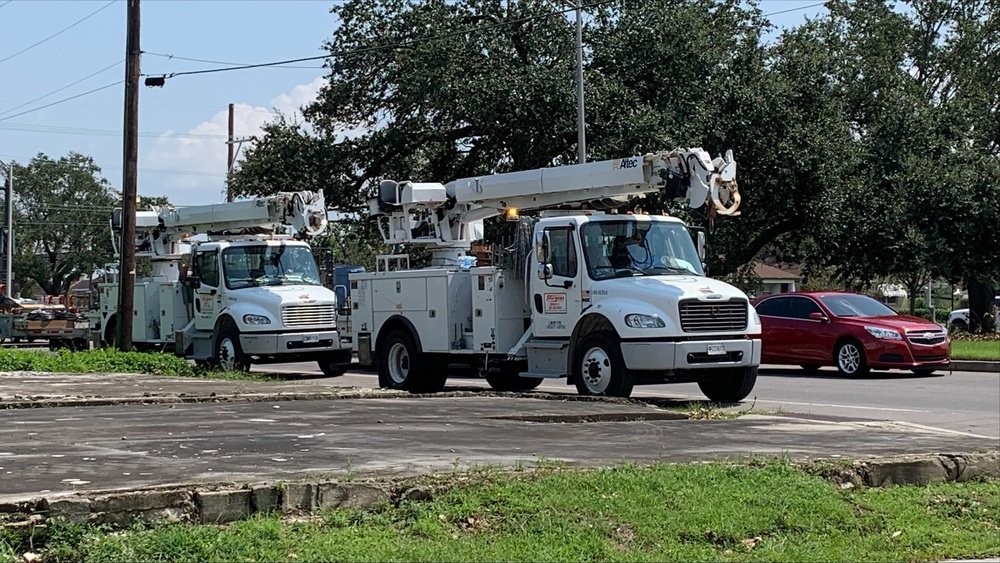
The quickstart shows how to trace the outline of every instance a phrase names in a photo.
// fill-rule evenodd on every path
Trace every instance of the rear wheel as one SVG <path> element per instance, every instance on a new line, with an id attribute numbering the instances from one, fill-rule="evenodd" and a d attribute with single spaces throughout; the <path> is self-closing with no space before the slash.
<path id="1" fill-rule="evenodd" d="M 405 390 L 415 393 L 433 393 L 443 389 L 447 379 L 447 366 L 445 362 L 436 360 L 429 356 L 420 352 L 415 343 L 411 334 L 406 329 L 393 329 L 378 349 L 378 368 L 379 384 L 381 388 Z"/>
<path id="2" fill-rule="evenodd" d="M 627 370 L 621 353 L 619 338 L 612 331 L 600 331 L 585 336 L 578 345 L 574 369 L 575 382 L 579 395 L 599 395 L 619 397 L 630 397 L 634 384 L 632 373 Z"/>
<path id="3" fill-rule="evenodd" d="M 847 340 L 838 345 L 835 352 L 834 357 L 838 370 L 842 375 L 850 377 L 865 375 L 869 371 L 863 347 L 857 341 L 851 340 Z"/>
<path id="4" fill-rule="evenodd" d="M 699 388 L 711 401 L 721 403 L 736 403 L 747 397 L 754 388 L 758 373 L 758 367 L 746 367 L 715 370 L 701 376 L 698 381 Z"/>

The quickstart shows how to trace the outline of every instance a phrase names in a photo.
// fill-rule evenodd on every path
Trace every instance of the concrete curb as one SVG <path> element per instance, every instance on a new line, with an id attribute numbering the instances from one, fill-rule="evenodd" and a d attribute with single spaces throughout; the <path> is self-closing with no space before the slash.
<path id="1" fill-rule="evenodd" d="M 243 519 L 255 514 L 279 511 L 288 516 L 335 509 L 378 510 L 403 501 L 431 500 L 436 492 L 427 487 L 412 486 L 418 478 L 410 477 L 384 481 L 342 482 L 329 480 L 268 483 L 197 485 L 179 485 L 129 490 L 99 491 L 30 498 L 0 503 L 0 525 L 12 531 L 36 537 L 44 534 L 46 521 L 54 517 L 77 523 L 124 528 L 139 522 L 150 524 L 178 522 L 210 524 L 220 524 Z M 858 461 L 832 466 L 821 460 L 801 465 L 803 469 L 817 473 L 845 488 L 856 486 L 885 487 L 904 484 L 919 485 L 948 482 L 961 482 L 977 479 L 1000 479 L 1000 451 L 985 453 L 915 455 Z"/>
<path id="2" fill-rule="evenodd" d="M 925 485 L 949 482 L 962 482 L 980 479 L 1000 479 L 1000 451 L 984 453 L 946 453 L 930 455 L 907 455 L 868 460 L 853 461 L 850 465 L 844 464 L 828 467 L 829 460 L 820 460 L 807 463 L 802 466 L 805 470 L 817 473 L 845 489 L 853 486 L 886 487 L 897 485 Z"/>
<path id="3" fill-rule="evenodd" d="M 486 397 L 490 396 L 565 401 L 595 402 L 652 407 L 659 407 L 655 401 L 642 398 L 621 398 L 540 392 L 508 392 L 469 388 L 471 390 L 457 390 L 426 394 L 414 394 L 404 391 L 373 389 L 346 389 L 334 391 L 303 392 L 244 393 L 197 395 L 157 395 L 122 397 L 33 397 L 11 400 L 0 400 L 0 410 L 64 407 L 79 407 L 125 405 L 187 404 L 196 403 L 239 403 L 320 400 L 377 399 L 409 397 L 436 398 Z"/>
<path id="4" fill-rule="evenodd" d="M 1000 375 L 1000 362 L 990 361 L 951 360 L 951 369 L 954 371 L 963 371 L 986 372 Z"/>

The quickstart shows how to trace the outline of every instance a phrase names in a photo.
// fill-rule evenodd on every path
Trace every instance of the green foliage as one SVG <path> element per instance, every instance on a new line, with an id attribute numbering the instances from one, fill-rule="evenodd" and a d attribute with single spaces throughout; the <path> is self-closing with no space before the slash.
<path id="1" fill-rule="evenodd" d="M 697 144 L 717 153 L 732 147 L 740 164 L 739 179 L 744 202 L 742 216 L 718 221 L 709 248 L 712 275 L 732 274 L 767 250 L 785 261 L 804 262 L 807 273 L 831 271 L 839 285 L 863 289 L 877 277 L 892 276 L 913 290 L 933 277 L 998 284 L 1000 272 L 1000 212 L 1000 127 L 997 120 L 1000 62 L 996 0 L 831 1 L 828 13 L 766 41 L 770 26 L 757 6 L 735 1 L 617 0 L 585 9 L 585 76 L 589 159 L 603 159 Z M 573 25 L 568 17 L 530 18 L 563 10 L 567 4 L 549 0 L 519 1 L 353 0 L 333 8 L 343 22 L 325 46 L 332 54 L 328 81 L 316 102 L 304 108 L 305 124 L 279 119 L 247 154 L 232 182 L 240 194 L 265 193 L 289 186 L 325 190 L 329 202 L 351 210 L 369 196 L 380 177 L 432 181 L 575 162 L 576 145 Z M 709 223 L 702 210 L 684 210 L 652 197 L 642 204 L 649 211 L 667 210 L 698 224 Z"/>
<path id="2" fill-rule="evenodd" d="M 568 561 L 827 561 L 932 560 L 997 556 L 997 515 L 1000 511 L 1000 482 L 978 482 L 842 491 L 821 478 L 793 468 L 787 461 L 759 461 L 749 466 L 723 464 L 627 466 L 595 471 L 553 470 L 507 475 L 489 472 L 429 502 L 406 502 L 379 512 L 335 511 L 320 520 L 284 522 L 278 517 L 257 517 L 224 527 L 173 525 L 112 535 L 77 536 L 68 551 L 79 561 L 383 561 L 387 560 L 480 561 L 519 560 Z"/>
<path id="3" fill-rule="evenodd" d="M 89 275 L 112 258 L 109 224 L 112 209 L 119 199 L 111 190 L 109 182 L 101 176 L 100 168 L 90 158 L 74 152 L 55 160 L 41 153 L 26 166 L 15 165 L 16 182 L 14 275 L 23 288 L 25 280 L 33 280 L 49 295 L 63 294 L 72 283 L 82 276 Z"/>
<path id="4" fill-rule="evenodd" d="M 53 353 L 43 351 L 2 348 L 0 352 L 0 372 L 23 371 L 62 373 L 124 373 L 195 377 L 203 377 L 215 379 L 252 380 L 260 379 L 258 376 L 241 372 L 224 372 L 197 368 L 186 360 L 170 353 L 146 352 L 122 352 L 114 348 L 104 348 L 87 351 L 71 351 L 63 349 Z"/>
<path id="5" fill-rule="evenodd" d="M 952 343 L 951 359 L 956 360 L 1000 361 L 1000 340 L 961 340 L 955 339 Z"/>

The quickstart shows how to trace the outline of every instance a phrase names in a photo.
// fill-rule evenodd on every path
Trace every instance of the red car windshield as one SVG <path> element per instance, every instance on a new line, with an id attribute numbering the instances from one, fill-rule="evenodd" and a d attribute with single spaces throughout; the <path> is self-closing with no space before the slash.
<path id="1" fill-rule="evenodd" d="M 835 315 L 839 317 L 870 317 L 895 316 L 898 314 L 890 308 L 874 299 L 863 295 L 833 295 L 823 296 L 819 298 L 828 309 Z"/>

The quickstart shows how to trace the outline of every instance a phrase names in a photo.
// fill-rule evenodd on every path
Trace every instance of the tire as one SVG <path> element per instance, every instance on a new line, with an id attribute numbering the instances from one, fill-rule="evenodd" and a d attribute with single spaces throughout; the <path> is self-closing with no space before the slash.
<path id="1" fill-rule="evenodd" d="M 808 372 L 812 372 L 816 371 L 820 368 L 820 364 L 804 364 L 799 367 Z"/>
<path id="2" fill-rule="evenodd" d="M 630 397 L 634 384 L 633 374 L 626 368 L 621 352 L 619 337 L 614 333 L 609 331 L 599 331 L 585 336 L 577 346 L 573 364 L 575 384 L 580 395 L 621 397 Z"/>
<path id="3" fill-rule="evenodd" d="M 351 354 L 348 350 L 345 354 L 343 351 L 329 353 L 328 355 L 317 361 L 319 368 L 325 376 L 332 377 L 343 375 L 347 370 L 351 361 Z"/>
<path id="4" fill-rule="evenodd" d="M 215 348 L 216 354 L 216 360 L 219 368 L 225 371 L 249 371 L 251 363 L 250 358 L 243 353 L 239 339 L 239 331 L 234 327 L 230 325 L 223 328 L 218 335 Z"/>
<path id="5" fill-rule="evenodd" d="M 409 331 L 397 328 L 391 331 L 379 347 L 378 352 L 378 370 L 379 384 L 381 388 L 404 390 L 414 393 L 434 393 L 443 389 L 447 379 L 447 367 L 444 362 L 436 361 L 419 351 Z"/>
<path id="6" fill-rule="evenodd" d="M 951 332 L 968 332 L 968 325 L 966 321 L 960 319 L 956 319 L 958 320 L 953 321 L 949 327 Z"/>
<path id="7" fill-rule="evenodd" d="M 845 340 L 836 347 L 834 354 L 834 361 L 840 374 L 849 377 L 854 377 L 866 375 L 869 371 L 865 354 L 864 349 L 856 340 Z"/>
<path id="8" fill-rule="evenodd" d="M 113 316 L 109 318 L 109 319 L 103 331 L 103 339 L 102 346 L 115 348 L 117 340 L 117 318 Z"/>
<path id="9" fill-rule="evenodd" d="M 746 367 L 715 370 L 700 377 L 698 383 L 700 389 L 710 401 L 718 403 L 736 403 L 746 398 L 754 388 L 758 373 L 758 367 Z"/>

